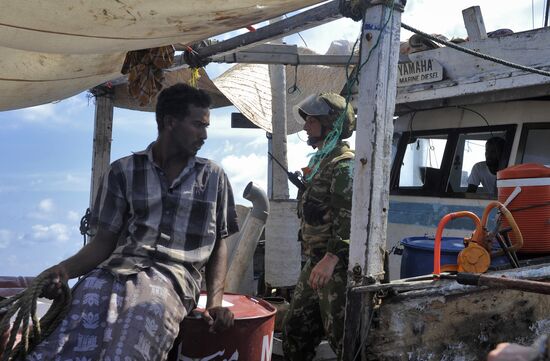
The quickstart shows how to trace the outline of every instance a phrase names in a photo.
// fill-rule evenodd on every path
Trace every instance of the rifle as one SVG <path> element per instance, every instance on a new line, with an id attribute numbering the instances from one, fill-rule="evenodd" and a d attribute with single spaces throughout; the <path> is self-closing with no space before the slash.
<path id="1" fill-rule="evenodd" d="M 290 182 L 297 187 L 299 191 L 305 191 L 306 188 L 304 183 L 300 180 L 298 173 L 299 172 L 293 173 L 289 172 L 269 151 L 268 154 L 284 171 L 285 171 Z"/>

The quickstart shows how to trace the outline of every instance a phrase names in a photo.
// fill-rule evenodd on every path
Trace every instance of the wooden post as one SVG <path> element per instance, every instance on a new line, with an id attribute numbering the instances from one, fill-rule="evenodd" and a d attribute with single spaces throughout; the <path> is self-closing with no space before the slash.
<path id="1" fill-rule="evenodd" d="M 269 65 L 269 72 L 271 84 L 272 102 L 272 136 L 270 140 L 270 151 L 276 159 L 288 169 L 287 152 L 287 132 L 286 109 L 286 75 L 284 65 Z M 268 156 L 271 178 L 271 188 L 269 194 L 269 199 L 289 199 L 289 191 L 287 173 Z"/>
<path id="2" fill-rule="evenodd" d="M 94 94 L 96 103 L 95 112 L 93 147 L 92 164 L 92 172 L 90 194 L 90 208 L 92 208 L 96 197 L 103 173 L 107 170 L 110 164 L 110 158 L 112 135 L 113 112 L 114 107 L 112 90 L 102 86 L 93 89 L 92 92 Z"/>
<path id="3" fill-rule="evenodd" d="M 462 11 L 464 23 L 467 31 L 468 35 L 470 41 L 477 41 L 487 39 L 487 35 L 482 15 L 481 10 L 479 6 L 473 6 Z"/>
<path id="4" fill-rule="evenodd" d="M 396 96 L 397 66 L 399 54 L 401 14 L 404 0 L 394 0 L 395 4 L 391 7 L 379 4 L 368 7 L 365 14 L 362 35 L 362 50 L 360 56 L 360 64 L 364 64 L 359 74 L 359 91 L 357 116 L 356 153 L 354 175 L 350 253 L 348 285 L 348 299 L 346 309 L 346 323 L 344 339 L 344 360 L 357 360 L 356 355 L 361 344 L 365 342 L 364 336 L 368 330 L 372 307 L 372 294 L 357 295 L 353 291 L 353 287 L 381 281 L 384 274 L 384 261 L 389 195 L 388 182 L 390 178 L 391 160 L 391 148 L 393 132 L 393 119 Z"/>

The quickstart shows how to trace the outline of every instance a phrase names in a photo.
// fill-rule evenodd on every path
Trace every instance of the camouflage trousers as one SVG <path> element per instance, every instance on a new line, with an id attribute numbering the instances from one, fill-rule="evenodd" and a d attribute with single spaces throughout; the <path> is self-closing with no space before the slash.
<path id="1" fill-rule="evenodd" d="M 314 265 L 310 258 L 304 266 L 295 289 L 290 308 L 285 317 L 283 329 L 283 349 L 286 361 L 309 361 L 315 358 L 315 350 L 325 335 L 334 352 L 341 360 L 342 343 L 344 323 L 347 271 L 344 265 L 338 264 L 331 279 L 322 289 L 314 290 L 307 283 Z"/>

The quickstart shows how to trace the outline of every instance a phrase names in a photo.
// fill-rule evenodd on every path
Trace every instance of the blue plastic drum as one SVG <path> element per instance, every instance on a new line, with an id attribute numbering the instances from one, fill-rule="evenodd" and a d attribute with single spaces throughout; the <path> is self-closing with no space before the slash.
<path id="1" fill-rule="evenodd" d="M 406 278 L 430 274 L 433 272 L 434 238 L 424 237 L 408 237 L 401 241 L 403 248 L 400 273 L 400 278 Z M 459 253 L 464 247 L 463 238 L 455 237 L 442 237 L 441 250 L 441 265 L 452 264 L 457 264 L 457 258 Z M 507 258 L 502 256 L 492 259 L 491 265 L 498 266 L 508 263 Z"/>

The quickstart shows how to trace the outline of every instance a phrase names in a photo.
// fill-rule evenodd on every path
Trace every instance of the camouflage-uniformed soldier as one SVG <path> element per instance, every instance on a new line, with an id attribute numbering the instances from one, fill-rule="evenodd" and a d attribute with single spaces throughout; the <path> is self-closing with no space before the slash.
<path id="1" fill-rule="evenodd" d="M 351 136 L 355 123 L 353 110 L 340 95 L 329 93 L 311 95 L 294 108 L 305 121 L 304 129 L 308 135 L 308 144 L 325 152 L 318 165 L 308 177 L 308 167 L 304 173 L 306 189 L 298 195 L 298 215 L 301 220 L 300 232 L 307 260 L 301 272 L 283 327 L 283 348 L 286 359 L 294 361 L 313 360 L 316 348 L 325 335 L 330 345 L 340 359 L 341 354 L 344 322 L 346 282 L 348 260 L 354 154 L 347 143 L 341 140 Z M 328 136 L 336 123 L 341 129 L 330 145 L 331 149 L 327 148 Z"/>

